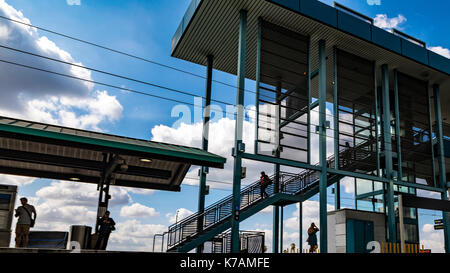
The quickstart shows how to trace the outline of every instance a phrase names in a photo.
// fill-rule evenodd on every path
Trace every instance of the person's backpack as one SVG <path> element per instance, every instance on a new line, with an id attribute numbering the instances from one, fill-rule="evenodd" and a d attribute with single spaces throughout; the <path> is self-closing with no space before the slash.
<path id="1" fill-rule="evenodd" d="M 34 227 L 35 223 L 35 219 L 33 219 L 31 214 L 25 206 L 22 206 L 26 212 L 29 216 L 31 221 L 30 223 L 30 227 Z"/>
<path id="2" fill-rule="evenodd" d="M 265 176 L 264 177 L 264 182 L 262 182 L 266 185 L 270 185 L 274 183 L 273 182 L 267 175 Z"/>

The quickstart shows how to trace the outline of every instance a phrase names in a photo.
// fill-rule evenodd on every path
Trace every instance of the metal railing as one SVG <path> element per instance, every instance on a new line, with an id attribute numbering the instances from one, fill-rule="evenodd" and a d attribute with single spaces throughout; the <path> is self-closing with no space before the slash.
<path id="1" fill-rule="evenodd" d="M 233 196 L 231 195 L 209 206 L 201 213 L 195 213 L 168 227 L 167 249 L 169 250 L 185 242 L 189 241 L 204 231 L 213 228 L 231 217 L 232 213 L 232 208 Z M 319 176 L 320 172 L 315 170 L 306 170 L 298 174 L 283 172 L 279 173 L 279 186 L 278 191 L 274 191 L 276 183 L 272 183 L 265 190 L 269 197 L 277 193 L 285 193 L 295 195 L 305 191 L 319 181 Z M 241 189 L 241 197 L 240 208 L 242 212 L 262 200 L 260 180 L 259 180 Z M 355 147 L 341 151 L 340 154 L 354 153 L 354 156 L 350 156 L 354 160 L 345 160 L 339 164 L 343 167 L 351 168 L 352 163 L 355 159 L 358 161 L 363 160 L 373 153 L 364 150 L 368 143 L 363 143 Z M 334 155 L 327 158 L 327 165 L 330 167 L 334 166 Z M 275 182 L 275 175 L 271 175 L 270 179 Z"/>
<path id="2" fill-rule="evenodd" d="M 170 226 L 168 233 L 168 249 L 189 240 L 203 230 L 206 230 L 216 225 L 229 218 L 232 213 L 232 195 L 221 200 L 206 208 L 203 213 L 196 213 Z M 283 172 L 279 172 L 279 185 L 278 192 L 296 194 L 317 181 L 319 177 L 317 171 L 312 171 L 308 170 L 299 174 L 295 174 Z M 261 200 L 261 187 L 259 180 L 241 189 L 241 200 L 240 209 L 245 210 Z M 275 195 L 275 182 L 266 188 L 266 193 L 270 196 Z M 272 180 L 276 179 L 274 174 L 269 178 Z M 200 219 L 203 223 L 199 223 Z"/>

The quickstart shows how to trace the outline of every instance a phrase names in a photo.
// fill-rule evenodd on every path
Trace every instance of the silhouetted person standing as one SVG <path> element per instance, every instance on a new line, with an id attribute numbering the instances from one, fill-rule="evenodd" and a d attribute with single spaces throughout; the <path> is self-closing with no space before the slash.
<path id="1" fill-rule="evenodd" d="M 314 223 L 311 223 L 311 225 L 307 232 L 308 232 L 308 243 L 310 246 L 309 252 L 313 254 L 316 250 L 318 246 L 318 242 L 316 233 L 320 230 L 319 229 Z"/>
<path id="2" fill-rule="evenodd" d="M 98 235 L 98 238 L 95 247 L 95 249 L 100 250 L 106 250 L 108 240 L 111 233 L 111 232 L 115 230 L 115 223 L 113 219 L 109 217 L 111 212 L 107 211 L 106 211 L 103 217 L 99 218 L 98 220 L 98 224 L 99 230 L 97 231 Z"/>
<path id="3" fill-rule="evenodd" d="M 16 242 L 15 247 L 22 247 L 26 248 L 28 244 L 30 228 L 33 227 L 37 216 L 34 206 L 28 204 L 28 199 L 24 197 L 20 199 L 22 206 L 18 207 L 15 212 L 15 217 L 18 217 L 16 228 Z M 35 214 L 33 219 L 32 214 Z"/>

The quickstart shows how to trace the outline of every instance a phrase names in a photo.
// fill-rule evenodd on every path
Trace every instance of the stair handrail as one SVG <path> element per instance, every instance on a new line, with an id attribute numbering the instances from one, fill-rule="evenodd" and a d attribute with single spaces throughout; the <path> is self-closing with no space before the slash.
<path id="1" fill-rule="evenodd" d="M 185 218 L 180 221 L 169 226 L 169 230 L 168 233 L 175 232 L 182 229 L 185 226 L 197 220 L 202 216 L 204 216 L 212 211 L 218 211 L 220 207 L 222 207 L 232 202 L 232 194 L 206 207 L 202 213 L 197 212 Z M 279 185 L 282 191 L 288 185 L 296 181 L 306 181 L 306 177 L 310 176 L 314 173 L 319 172 L 316 170 L 307 169 L 298 174 L 294 174 L 285 172 L 279 172 L 280 179 L 281 178 L 285 177 L 286 175 L 293 176 L 286 181 L 282 179 L 279 180 L 282 181 Z M 260 179 L 254 182 L 247 185 L 240 191 L 242 196 L 249 192 L 254 190 L 254 188 L 260 188 Z M 366 146 L 371 145 L 370 140 L 350 149 L 345 149 L 338 154 L 340 154 L 349 151 L 347 150 L 355 151 L 360 148 Z M 317 179 L 306 184 L 300 184 L 299 189 L 294 193 L 297 193 L 313 184 L 317 183 Z M 220 217 L 209 225 L 213 225 L 231 216 L 231 212 L 224 217 Z M 334 154 L 327 158 L 327 165 L 331 163 L 335 158 Z M 183 238 L 170 245 L 175 245 L 181 242 L 187 238 Z M 252 202 L 248 201 L 250 202 L 242 208 L 247 208 Z M 276 174 L 274 174 L 269 178 L 274 179 Z M 194 234 L 198 232 L 198 231 L 191 233 Z M 318 162 L 315 166 L 319 166 Z"/>

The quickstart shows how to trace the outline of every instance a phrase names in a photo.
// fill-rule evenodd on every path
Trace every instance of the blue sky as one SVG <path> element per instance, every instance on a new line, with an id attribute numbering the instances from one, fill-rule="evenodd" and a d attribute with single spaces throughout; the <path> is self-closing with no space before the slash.
<path id="1" fill-rule="evenodd" d="M 200 75 L 206 74 L 204 67 L 170 57 L 170 45 L 171 39 L 190 1 L 184 0 L 145 1 L 91 0 L 69 1 L 63 0 L 8 0 L 0 1 L 4 16 L 13 12 L 21 11 L 21 16 L 29 19 L 32 24 L 116 49 Z M 81 86 L 66 92 L 58 90 L 50 94 L 46 89 L 26 90 L 24 97 L 11 100 L 22 108 L 20 112 L 0 103 L 0 114 L 15 116 L 139 138 L 196 146 L 200 146 L 200 126 L 192 124 L 183 128 L 172 128 L 179 117 L 171 115 L 176 103 L 95 85 Z M 185 180 L 181 193 L 130 191 L 124 188 L 113 191 L 112 215 L 120 225 L 116 235 L 111 238 L 111 249 L 150 250 L 153 234 L 165 231 L 179 208 L 179 219 L 196 210 L 198 188 L 195 184 L 196 180 Z M 61 56 L 61 50 L 70 55 L 70 59 L 83 65 L 189 92 L 202 96 L 204 91 L 204 80 L 152 64 L 116 54 L 42 31 L 37 31 L 25 40 L 30 43 L 26 46 Z M 450 9 L 450 1 L 434 1 L 429 6 L 418 0 L 389 1 L 381 0 L 381 5 L 369 5 L 366 0 L 341 0 L 342 4 L 378 20 L 385 28 L 396 27 L 411 35 L 427 42 L 428 46 L 450 58 L 450 29 L 446 12 Z M 93 224 L 89 221 L 95 214 L 96 187 L 74 185 L 68 182 L 5 177 L 5 182 L 20 184 L 19 195 L 31 197 L 49 223 L 37 225 L 38 229 L 66 229 L 71 224 Z M 118 79 L 91 72 L 87 78 L 192 103 L 192 97 Z M 294 205 L 285 208 L 285 247 L 292 242 L 298 244 L 297 209 Z M 435 217 L 432 212 L 423 211 L 420 225 L 421 235 L 426 246 L 439 250 L 439 234 L 429 230 L 429 225 Z M 272 213 L 265 211 L 240 224 L 243 229 L 267 231 L 270 240 Z M 235 101 L 235 88 L 214 83 L 213 88 L 213 98 L 231 103 Z M 231 185 L 211 182 L 211 193 L 205 201 L 210 204 L 231 193 Z M 231 141 L 210 140 L 213 151 L 226 156 L 230 165 Z M 304 218 L 304 229 L 309 221 L 317 221 L 317 196 L 306 205 L 309 209 Z M 254 181 L 261 167 L 270 173 L 272 167 L 267 165 L 259 166 L 251 162 L 244 162 L 248 168 L 249 177 L 244 183 Z M 216 131 L 233 136 L 233 120 L 224 118 L 216 123 Z M 343 206 L 354 207 L 351 183 L 342 188 Z M 215 171 L 210 179 L 229 182 L 233 180 L 229 166 L 225 171 Z M 233 85 L 237 82 L 234 76 L 214 71 L 214 79 Z M 9 39 L 0 39 L 1 43 L 14 47 L 25 45 L 9 34 Z M 47 42 L 36 47 L 35 42 L 44 36 L 55 45 Z M 0 19 L 0 25 L 13 30 L 14 26 Z M 247 121 L 248 130 L 247 139 L 251 140 L 251 123 Z M 248 80 L 246 89 L 254 90 L 254 83 Z M 253 104 L 254 98 L 247 94 L 246 104 Z M 18 57 L 0 51 L 0 57 Z M 7 66 L 1 64 L 0 73 L 7 73 Z M 20 60 L 25 63 L 34 60 L 22 56 Z M 187 176 L 196 178 L 196 170 L 192 170 Z M 80 214 L 85 213 L 86 217 L 71 217 L 73 213 Z M 5 32 L 25 35 L 20 30 Z M 12 97 L 2 89 L 1 96 Z M 58 195 L 60 191 L 69 192 L 68 197 L 64 194 Z M 67 203 L 62 202 L 62 198 L 71 198 Z M 47 66 L 49 62 L 41 61 L 40 65 Z M 19 73 L 20 77 L 26 77 L 31 75 Z M 48 75 L 39 80 L 46 81 Z M 331 205 L 332 196 L 330 191 L 329 196 Z M 66 81 L 60 85 L 73 83 Z M 70 98 L 71 102 L 60 98 Z M 333 1 L 322 1 L 329 4 Z"/>

